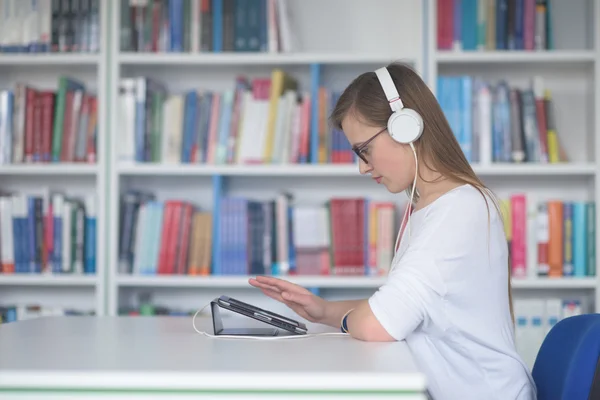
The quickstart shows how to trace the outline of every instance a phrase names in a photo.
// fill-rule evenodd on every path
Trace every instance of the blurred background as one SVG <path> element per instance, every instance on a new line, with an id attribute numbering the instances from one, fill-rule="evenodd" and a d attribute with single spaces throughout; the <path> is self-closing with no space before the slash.
<path id="1" fill-rule="evenodd" d="M 287 278 L 328 299 L 368 298 L 385 280 L 407 196 L 390 194 L 358 171 L 357 160 L 342 132 L 329 125 L 327 118 L 342 90 L 358 75 L 398 60 L 411 66 L 422 76 L 438 99 L 466 156 L 479 176 L 501 197 L 509 242 L 519 351 L 530 365 L 548 329 L 562 317 L 600 309 L 600 287 L 596 272 L 596 202 L 599 197 L 600 71 L 599 0 L 370 0 L 40 0 L 36 2 L 0 0 L 0 322 L 5 323 L 46 315 L 151 316 L 187 316 L 222 294 L 292 315 L 247 283 L 249 277 L 266 273 Z"/>

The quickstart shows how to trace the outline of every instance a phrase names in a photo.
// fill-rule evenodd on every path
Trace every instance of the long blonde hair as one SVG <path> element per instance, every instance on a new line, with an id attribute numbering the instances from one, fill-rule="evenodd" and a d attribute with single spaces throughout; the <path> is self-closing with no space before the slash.
<path id="1" fill-rule="evenodd" d="M 424 122 L 423 134 L 414 144 L 418 157 L 426 167 L 438 173 L 444 178 L 448 178 L 464 184 L 469 184 L 476 188 L 483 196 L 488 210 L 488 222 L 489 220 L 489 206 L 486 195 L 491 198 L 498 214 L 502 214 L 497 198 L 493 193 L 479 178 L 475 173 L 466 158 L 437 100 L 426 84 L 412 68 L 401 63 L 390 63 L 387 68 L 406 108 L 411 108 L 420 113 Z M 380 127 L 386 127 L 391 111 L 375 72 L 366 72 L 355 78 L 340 96 L 330 118 L 333 125 L 340 129 L 342 121 L 349 112 L 355 112 L 368 123 Z M 514 316 L 511 285 L 511 270 L 509 261 L 508 266 L 508 291 L 509 305 L 511 317 L 514 323 Z"/>

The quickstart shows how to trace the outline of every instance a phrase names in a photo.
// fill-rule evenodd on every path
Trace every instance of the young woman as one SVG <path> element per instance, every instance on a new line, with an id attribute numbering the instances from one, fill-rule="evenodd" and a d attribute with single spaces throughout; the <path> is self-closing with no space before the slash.
<path id="1" fill-rule="evenodd" d="M 393 194 L 408 191 L 412 212 L 404 215 L 396 246 L 396 251 L 386 283 L 367 300 L 326 301 L 302 287 L 278 278 L 261 276 L 250 280 L 250 284 L 261 289 L 264 294 L 285 304 L 306 320 L 340 328 L 356 339 L 367 341 L 405 341 L 428 380 L 428 388 L 434 399 L 536 399 L 536 389 L 528 369 L 515 350 L 508 248 L 501 215 L 497 201 L 470 167 L 435 97 L 417 74 L 407 66 L 395 63 L 379 70 L 360 75 L 344 90 L 332 114 L 332 122 L 343 131 L 359 158 L 361 174 L 367 174 Z"/>

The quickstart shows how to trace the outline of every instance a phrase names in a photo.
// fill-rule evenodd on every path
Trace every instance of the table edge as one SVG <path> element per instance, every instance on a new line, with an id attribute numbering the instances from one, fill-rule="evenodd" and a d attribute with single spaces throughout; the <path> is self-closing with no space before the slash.
<path id="1" fill-rule="evenodd" d="M 368 373 L 261 373 L 233 372 L 228 374 L 216 373 L 160 372 L 146 371 L 138 372 L 120 371 L 102 372 L 62 371 L 58 372 L 46 371 L 14 371 L 0 370 L 0 392 L 13 391 L 54 391 L 121 392 L 173 393 L 178 392 L 205 393 L 336 393 L 359 392 L 377 394 L 412 394 L 424 392 L 426 388 L 425 377 L 419 373 L 382 373 L 378 372 Z"/>

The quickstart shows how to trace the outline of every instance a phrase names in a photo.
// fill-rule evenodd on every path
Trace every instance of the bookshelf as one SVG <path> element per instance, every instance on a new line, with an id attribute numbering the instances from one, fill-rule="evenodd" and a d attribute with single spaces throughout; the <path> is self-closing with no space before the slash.
<path id="1" fill-rule="evenodd" d="M 383 1 L 388 13 L 379 10 L 374 14 L 371 8 L 359 1 L 347 2 L 336 1 L 320 2 L 310 0 L 302 3 L 289 2 L 302 48 L 290 53 L 215 52 L 187 53 L 119 51 L 118 34 L 113 38 L 112 75 L 115 83 L 124 77 L 148 76 L 166 84 L 169 92 L 181 93 L 193 88 L 204 88 L 217 91 L 230 89 L 237 75 L 243 73 L 250 78 L 270 78 L 273 68 L 280 68 L 295 78 L 302 91 L 310 91 L 315 81 L 341 90 L 357 73 L 397 59 L 411 63 L 416 69 L 422 69 L 422 57 L 419 41 L 400 43 L 390 40 L 374 42 L 365 38 L 364 34 L 386 36 L 381 21 L 393 22 L 392 12 L 399 16 L 410 1 Z M 192 164 L 126 161 L 118 162 L 113 159 L 114 168 L 111 177 L 111 210 L 118 210 L 120 197 L 126 190 L 143 188 L 153 192 L 160 201 L 176 197 L 191 201 L 201 209 L 214 211 L 216 203 L 221 196 L 240 194 L 267 199 L 290 187 L 295 197 L 308 196 L 319 202 L 326 200 L 332 184 L 350 188 L 347 192 L 357 195 L 369 187 L 370 182 L 359 174 L 357 164 L 288 164 L 246 165 Z M 149 293 L 154 303 L 168 306 L 192 308 L 196 305 L 203 304 L 224 292 L 255 297 L 259 305 L 263 301 L 256 291 L 250 290 L 245 276 L 144 276 L 117 273 L 115 266 L 119 260 L 118 221 L 111 217 L 111 240 L 108 294 L 108 313 L 116 314 L 122 306 L 135 306 L 138 297 Z M 366 280 L 361 277 L 317 277 L 299 277 L 299 282 L 321 290 L 343 291 L 348 288 L 372 290 L 380 279 Z M 330 27 L 326 20 L 343 14 L 349 25 L 336 27 L 336 35 L 330 35 Z M 401 31 L 407 35 L 420 26 L 413 18 L 404 18 Z M 114 9 L 113 31 L 118 30 L 121 10 Z M 110 103 L 117 104 L 119 99 L 115 90 Z M 376 19 L 364 19 L 365 15 L 376 15 Z M 170 78 L 173 71 L 177 73 L 178 79 Z M 322 40 L 323 34 L 332 38 L 327 41 Z M 360 26 L 360 30 L 351 27 Z"/>
<path id="2" fill-rule="evenodd" d="M 508 35 L 503 40 L 489 40 L 489 24 L 477 25 L 485 34 L 478 33 L 469 37 L 456 33 L 452 24 L 454 12 L 449 2 L 426 1 L 428 27 L 427 32 L 428 57 L 426 67 L 429 85 L 439 98 L 444 96 L 444 87 L 439 78 L 468 76 L 482 79 L 496 86 L 503 79 L 510 88 L 535 89 L 534 76 L 541 78 L 544 88 L 550 91 L 554 108 L 554 118 L 561 144 L 569 155 L 569 162 L 552 164 L 526 163 L 522 165 L 502 165 L 486 163 L 485 169 L 496 170 L 497 174 L 482 174 L 482 178 L 501 198 L 525 192 L 527 203 L 554 200 L 598 203 L 600 192 L 598 176 L 599 135 L 600 121 L 598 117 L 600 64 L 600 28 L 597 23 L 600 12 L 600 2 L 593 0 L 581 0 L 567 3 L 558 1 L 540 2 L 548 6 L 550 16 L 544 19 L 547 29 L 527 31 L 527 22 L 524 23 L 523 36 L 515 35 L 513 42 Z M 531 248 L 538 248 L 534 240 L 527 239 L 527 260 L 525 277 L 512 279 L 513 295 L 517 323 L 518 351 L 531 367 L 546 331 L 537 329 L 529 323 L 537 316 L 547 319 L 557 315 L 570 315 L 574 302 L 566 307 L 561 301 L 578 299 L 584 312 L 598 312 L 600 308 L 600 281 L 597 273 L 593 276 L 545 278 L 535 276 L 536 255 L 531 255 Z M 530 221 L 540 214 L 528 209 L 527 230 L 536 229 L 536 223 Z M 510 173 L 511 167 L 527 171 L 526 175 Z M 600 243 L 597 234 L 593 243 L 586 243 L 597 249 Z M 535 2 L 531 2 L 533 15 L 537 13 Z M 593 221 L 597 227 L 599 221 L 597 213 Z M 481 14 L 477 14 L 477 24 L 481 22 Z M 528 10 L 522 16 L 526 22 Z M 446 15 L 447 19 L 439 19 L 440 15 Z"/>
<path id="3" fill-rule="evenodd" d="M 150 191 L 159 202 L 174 199 L 187 200 L 203 211 L 214 212 L 223 196 L 242 196 L 263 201 L 275 198 L 284 189 L 292 194 L 296 205 L 320 205 L 333 196 L 367 196 L 370 200 L 394 202 L 399 211 L 406 201 L 405 195 L 393 196 L 360 174 L 355 163 L 235 165 L 228 164 L 143 162 L 121 159 L 125 129 L 119 121 L 119 85 L 122 78 L 150 77 L 163 83 L 168 93 L 184 94 L 192 88 L 221 92 L 233 89 L 236 77 L 242 73 L 250 79 L 269 78 L 276 67 L 294 77 L 302 91 L 313 92 L 316 83 L 340 92 L 355 75 L 396 60 L 408 62 L 422 75 L 435 93 L 439 76 L 480 76 L 491 82 L 505 78 L 511 87 L 527 88 L 533 75 L 540 76 L 553 96 L 558 136 L 569 157 L 569 163 L 473 163 L 476 172 L 502 198 L 523 192 L 540 201 L 554 198 L 598 203 L 599 192 L 600 116 L 597 99 L 600 94 L 600 51 L 598 47 L 600 0 L 552 1 L 554 49 L 536 51 L 514 50 L 437 50 L 437 0 L 380 0 L 374 5 L 358 0 L 307 0 L 289 2 L 298 48 L 291 52 L 138 52 L 121 46 L 121 9 L 118 2 L 101 2 L 101 48 L 98 54 L 0 54 L 0 83 L 5 87 L 21 79 L 55 88 L 58 75 L 67 69 L 98 91 L 99 104 L 97 165 L 62 164 L 52 165 L 0 165 L 1 187 L 19 191 L 36 190 L 43 185 L 75 193 L 98 192 L 97 277 L 29 276 L 0 276 L 0 301 L 19 301 L 39 297 L 51 303 L 61 301 L 94 305 L 97 314 L 117 315 L 121 307 L 137 307 L 142 302 L 192 311 L 220 294 L 241 297 L 277 310 L 278 306 L 247 284 L 247 276 L 132 275 L 119 273 L 120 198 L 131 189 Z M 580 298 L 589 311 L 600 310 L 600 280 L 596 276 L 549 278 L 530 276 L 513 280 L 514 299 L 543 298 Z M 366 297 L 384 281 L 382 277 L 296 276 L 289 278 L 329 299 Z M 311 114 L 319 111 L 311 105 Z"/>
<path id="4" fill-rule="evenodd" d="M 105 229 L 108 216 L 104 200 L 108 171 L 105 143 L 107 135 L 106 92 L 108 85 L 106 62 L 106 39 L 109 10 L 107 2 L 94 1 L 84 2 L 90 8 L 83 8 L 74 14 L 82 24 L 73 26 L 72 36 L 74 45 L 85 45 L 81 38 L 88 37 L 90 47 L 70 50 L 54 49 L 47 52 L 28 52 L 22 48 L 17 51 L 7 49 L 11 36 L 5 31 L 0 40 L 0 89 L 5 97 L 10 90 L 17 103 L 16 84 L 21 83 L 37 92 L 35 102 L 25 102 L 24 115 L 32 109 L 31 118 L 39 111 L 42 116 L 45 105 L 36 105 L 41 93 L 54 92 L 52 108 L 47 108 L 51 117 L 50 134 L 51 153 L 54 153 L 55 128 L 61 76 L 73 79 L 85 86 L 84 94 L 91 94 L 97 104 L 97 112 L 90 108 L 86 111 L 88 122 L 85 139 L 90 140 L 95 134 L 95 143 L 85 147 L 86 158 L 81 160 L 78 148 L 74 149 L 73 158 L 59 153 L 65 150 L 65 141 L 58 140 L 58 159 L 40 160 L 44 151 L 42 134 L 45 126 L 33 126 L 31 139 L 24 134 L 23 159 L 14 160 L 16 151 L 13 147 L 9 158 L 0 163 L 0 185 L 3 195 L 10 194 L 42 198 L 41 204 L 45 215 L 53 194 L 61 194 L 64 200 L 80 200 L 85 208 L 85 217 L 95 217 L 95 229 L 87 221 L 80 225 L 89 239 L 82 243 L 89 251 L 94 245 L 97 251 L 95 261 L 89 261 L 80 271 L 75 262 L 67 263 L 64 257 L 56 255 L 55 262 L 45 269 L 43 255 L 40 270 L 30 265 L 15 265 L 14 273 L 0 272 L 0 311 L 4 314 L 16 312 L 18 318 L 30 318 L 35 316 L 78 312 L 105 315 L 105 254 Z M 56 42 L 51 29 L 62 14 L 53 14 L 48 0 L 48 13 L 44 9 L 44 2 L 18 4 L 29 18 L 39 18 L 38 31 L 27 30 L 27 34 L 42 37 L 48 32 L 50 44 Z M 56 236 L 47 237 L 48 220 L 42 220 L 43 231 L 41 240 L 35 238 L 37 249 L 42 241 L 46 247 L 49 240 L 55 243 Z M 0 119 L 6 118 L 6 109 L 2 108 Z M 12 33 L 21 32 L 13 24 Z M 90 36 L 85 36 L 80 29 L 86 29 Z M 97 118 L 95 123 L 89 117 L 95 114 Z M 52 270 L 64 268 L 60 274 Z M 32 150 L 34 159 L 27 158 Z M 91 153 L 95 155 L 95 161 L 89 158 Z M 85 128 L 81 123 L 78 134 Z M 48 247 L 43 250 L 50 257 Z M 25 118 L 25 131 L 29 124 Z M 3 22 L 0 28 L 10 25 Z"/>
<path id="5" fill-rule="evenodd" d="M 599 53 L 592 39 L 598 28 L 591 23 L 598 10 L 598 1 L 577 1 L 574 14 L 559 6 L 552 8 L 555 19 L 584 15 L 585 24 L 577 23 L 573 33 L 556 27 L 554 31 L 554 50 L 536 51 L 441 51 L 437 49 L 437 2 L 430 0 L 416 2 L 383 0 L 377 7 L 368 7 L 359 1 L 344 2 L 333 0 L 317 2 L 311 0 L 301 3 L 292 2 L 295 30 L 302 47 L 292 53 L 204 52 L 137 52 L 130 49 L 120 51 L 119 35 L 113 35 L 111 59 L 112 92 L 110 104 L 118 104 L 117 84 L 122 77 L 148 76 L 166 84 L 169 92 L 182 93 L 191 88 L 231 89 L 237 75 L 243 73 L 251 77 L 268 77 L 274 68 L 281 68 L 299 81 L 301 87 L 309 89 L 316 70 L 323 85 L 340 90 L 357 74 L 395 60 L 408 61 L 423 76 L 435 93 L 438 75 L 480 75 L 490 80 L 505 77 L 512 85 L 525 88 L 531 75 L 541 75 L 554 96 L 559 137 L 564 139 L 568 125 L 571 139 L 563 143 L 570 158 L 569 162 L 552 164 L 530 163 L 473 163 L 476 172 L 502 197 L 521 192 L 534 193 L 536 199 L 544 200 L 560 196 L 563 190 L 568 192 L 568 199 L 595 202 L 598 197 L 597 131 L 599 124 L 596 120 L 596 81 Z M 393 202 L 399 207 L 404 204 L 405 198 L 384 193 L 359 174 L 356 164 L 303 164 L 229 165 L 118 161 L 113 158 L 111 162 L 110 206 L 111 214 L 109 232 L 110 242 L 108 286 L 108 314 L 117 314 L 120 307 L 139 304 L 139 296 L 165 306 L 195 308 L 224 292 L 277 308 L 275 304 L 247 285 L 247 276 L 201 276 L 120 274 L 117 270 L 119 245 L 117 212 L 121 195 L 129 189 L 143 189 L 152 192 L 160 202 L 176 197 L 191 201 L 201 209 L 213 212 L 219 199 L 229 195 L 264 200 L 274 197 L 283 189 L 291 192 L 297 204 L 320 204 L 332 195 L 353 196 L 368 194 L 370 199 Z M 513 280 L 514 297 L 519 298 L 576 296 L 591 309 L 600 309 L 597 277 L 543 278 L 528 276 Z M 373 292 L 382 282 L 382 277 L 294 276 L 288 279 L 303 285 L 328 298 L 361 297 Z M 336 34 L 331 34 L 325 22 L 329 17 L 348 22 L 352 29 L 336 24 Z M 119 31 L 120 10 L 115 7 L 112 32 Z M 389 34 L 389 26 L 399 27 L 394 39 Z M 115 145 L 116 120 L 113 116 L 112 141 Z M 396 37 L 410 37 L 412 40 L 397 40 Z"/>

